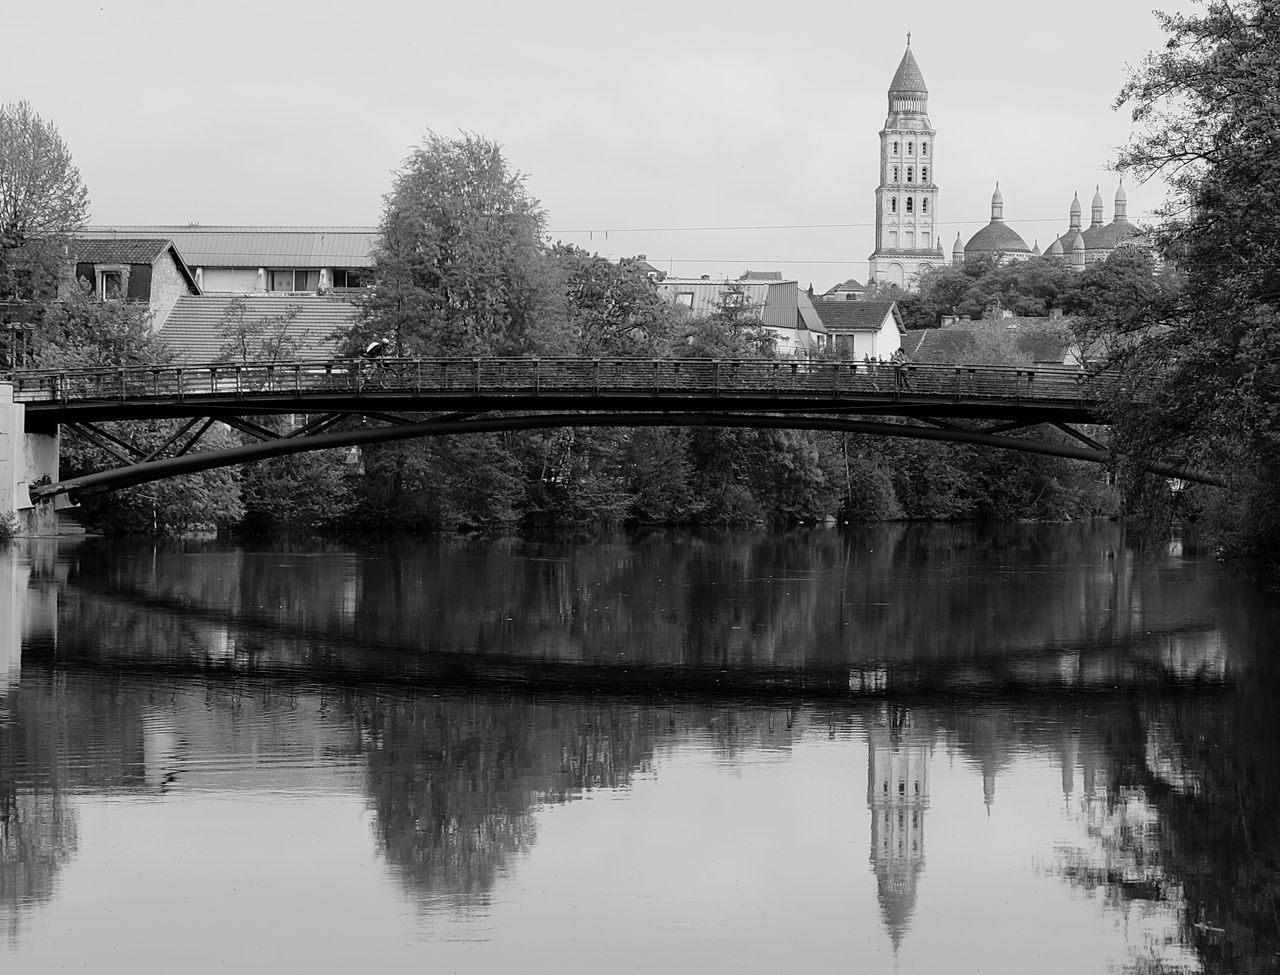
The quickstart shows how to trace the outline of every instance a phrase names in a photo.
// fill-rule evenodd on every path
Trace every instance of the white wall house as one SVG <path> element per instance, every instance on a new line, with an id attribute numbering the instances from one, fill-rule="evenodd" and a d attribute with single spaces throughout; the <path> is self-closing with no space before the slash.
<path id="1" fill-rule="evenodd" d="M 655 283 L 659 293 L 675 304 L 687 308 L 692 315 L 703 316 L 717 312 L 728 302 L 739 302 L 775 336 L 777 352 L 783 355 L 805 355 L 821 347 L 824 341 L 823 325 L 807 292 L 800 289 L 798 282 L 785 280 L 776 272 L 749 272 L 736 280 L 713 280 L 709 278 L 666 278 Z"/>
<path id="2" fill-rule="evenodd" d="M 857 359 L 890 360 L 901 348 L 905 329 L 896 301 L 863 300 L 859 301 L 818 302 L 814 307 L 821 319 L 831 348 L 846 358 Z"/>

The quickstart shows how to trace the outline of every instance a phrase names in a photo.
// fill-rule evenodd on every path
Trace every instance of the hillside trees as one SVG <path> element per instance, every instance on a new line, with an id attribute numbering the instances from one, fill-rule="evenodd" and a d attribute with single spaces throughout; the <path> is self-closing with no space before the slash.
<path id="1" fill-rule="evenodd" d="M 55 126 L 35 112 L 28 102 L 0 104 L 0 299 L 28 300 L 53 296 L 65 262 L 63 247 L 70 235 L 87 221 L 88 194 L 66 144 Z"/>
<path id="2" fill-rule="evenodd" d="M 1280 7 L 1278 0 L 1214 0 L 1192 15 L 1158 15 L 1168 38 L 1165 48 L 1148 56 L 1123 87 L 1117 104 L 1128 105 L 1141 132 L 1120 155 L 1120 165 L 1144 179 L 1160 173 L 1172 190 L 1159 240 L 1184 272 L 1185 286 L 1174 301 L 1148 301 L 1134 318 L 1148 333 L 1127 364 L 1132 387 L 1146 390 L 1151 401 L 1121 403 L 1117 413 L 1117 434 L 1129 460 L 1127 482 L 1135 495 L 1145 487 L 1135 472 L 1144 461 L 1170 456 L 1183 458 L 1191 467 L 1223 473 L 1230 481 L 1225 500 L 1206 499 L 1223 542 L 1240 551 L 1280 552 L 1280 275 L 1280 130 L 1277 125 L 1276 92 L 1280 87 Z"/>

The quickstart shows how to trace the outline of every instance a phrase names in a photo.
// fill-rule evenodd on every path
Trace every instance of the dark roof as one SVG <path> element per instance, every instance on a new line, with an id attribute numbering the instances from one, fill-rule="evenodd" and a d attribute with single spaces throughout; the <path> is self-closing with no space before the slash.
<path id="1" fill-rule="evenodd" d="M 1030 253 L 1030 249 L 1018 233 L 1002 221 L 994 220 L 972 236 L 964 248 L 965 256 L 983 253 Z"/>
<path id="2" fill-rule="evenodd" d="M 784 280 L 781 271 L 755 271 L 747 270 L 739 277 L 738 281 L 780 281 Z"/>
<path id="3" fill-rule="evenodd" d="M 338 328 L 354 321 L 358 314 L 357 306 L 338 297 L 315 295 L 255 295 L 240 296 L 246 304 L 246 314 L 252 318 L 270 318 L 285 314 L 296 306 L 298 313 L 288 333 L 302 341 L 297 354 L 299 359 L 324 359 L 334 355 L 335 343 L 329 336 Z M 227 341 L 221 333 L 221 325 L 228 307 L 238 296 L 205 295 L 180 297 L 159 333 L 174 350 L 179 364 L 205 364 L 217 360 L 222 347 Z"/>
<path id="4" fill-rule="evenodd" d="M 1099 229 L 1096 238 L 1097 243 L 1093 246 L 1109 249 L 1113 249 L 1126 240 L 1136 237 L 1142 236 L 1142 230 L 1125 219 L 1119 219 Z"/>
<path id="5" fill-rule="evenodd" d="M 71 242 L 71 255 L 76 262 L 135 264 L 151 264 L 164 249 L 172 245 L 168 238 L 94 239 L 77 238 Z"/>
<path id="6" fill-rule="evenodd" d="M 919 67 L 909 47 L 908 47 L 890 84 L 889 92 L 918 92 L 927 94 L 928 90 Z"/>
<path id="7" fill-rule="evenodd" d="M 1072 343 L 1068 320 L 1064 319 L 1013 317 L 993 321 L 963 322 L 940 328 L 907 331 L 902 340 L 902 349 L 908 359 L 915 362 L 943 364 L 962 364 L 982 361 L 984 354 L 982 348 L 986 332 L 1008 336 L 1017 352 L 1033 364 L 1062 364 Z"/>
<path id="8" fill-rule="evenodd" d="M 868 289 L 856 279 L 848 279 L 845 281 L 837 284 L 828 289 L 824 294 L 829 295 L 841 291 L 862 292 Z"/>
<path id="9" fill-rule="evenodd" d="M 895 300 L 861 300 L 857 301 L 815 302 L 814 307 L 824 327 L 830 332 L 865 331 L 875 331 L 881 327 L 887 315 L 891 314 L 901 330 L 902 324 Z"/>

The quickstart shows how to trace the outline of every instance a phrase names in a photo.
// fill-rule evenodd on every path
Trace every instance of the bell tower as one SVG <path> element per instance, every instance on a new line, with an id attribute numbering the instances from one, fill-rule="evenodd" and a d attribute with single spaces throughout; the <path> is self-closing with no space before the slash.
<path id="1" fill-rule="evenodd" d="M 935 132 L 927 113 L 928 90 L 911 49 L 908 32 L 907 47 L 888 89 L 888 115 L 880 135 L 880 180 L 876 192 L 876 247 L 870 258 L 869 282 L 895 284 L 910 289 L 922 268 L 945 265 L 946 258 L 937 235 L 937 198 Z"/>

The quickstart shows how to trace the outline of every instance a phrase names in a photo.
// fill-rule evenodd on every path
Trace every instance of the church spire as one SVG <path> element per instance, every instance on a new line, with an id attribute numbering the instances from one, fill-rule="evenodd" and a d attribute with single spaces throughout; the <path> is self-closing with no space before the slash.
<path id="1" fill-rule="evenodd" d="M 928 89 L 910 46 L 910 39 L 908 34 L 908 45 L 888 89 L 889 112 L 893 114 L 904 113 L 926 114 L 927 110 Z"/>
<path id="2" fill-rule="evenodd" d="M 1003 197 L 997 180 L 991 201 L 991 222 L 996 223 L 1003 223 Z"/>
<path id="3" fill-rule="evenodd" d="M 1096 228 L 1102 226 L 1103 220 L 1104 202 L 1100 192 L 1100 186 L 1096 186 L 1094 196 L 1091 205 L 1091 227 Z"/>
<path id="4" fill-rule="evenodd" d="M 1079 230 L 1081 226 L 1081 220 L 1082 208 L 1077 191 L 1074 196 L 1070 209 L 1070 217 L 1069 230 Z"/>
<path id="5" fill-rule="evenodd" d="M 1117 222 L 1127 222 L 1127 199 L 1122 180 L 1118 186 L 1115 198 L 1115 209 L 1114 220 Z"/>

